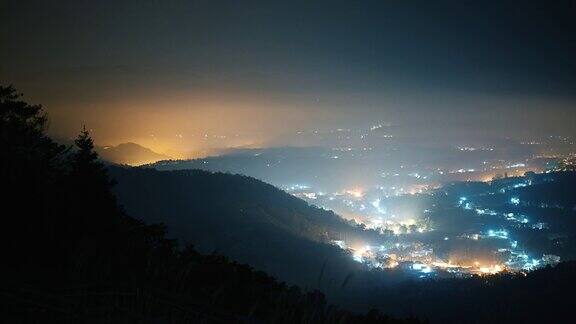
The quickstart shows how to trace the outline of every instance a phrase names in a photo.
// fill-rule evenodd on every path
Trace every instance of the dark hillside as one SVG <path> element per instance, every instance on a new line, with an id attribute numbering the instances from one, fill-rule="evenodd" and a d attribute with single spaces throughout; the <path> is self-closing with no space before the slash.
<path id="1" fill-rule="evenodd" d="M 166 223 L 170 233 L 183 242 L 192 244 L 202 252 L 216 251 L 237 260 L 250 264 L 287 280 L 316 287 L 318 283 L 318 277 L 325 261 L 328 265 L 323 274 L 327 280 L 342 282 L 347 275 L 360 269 L 359 265 L 351 260 L 350 256 L 339 249 L 328 244 L 330 240 L 346 236 L 349 241 L 362 241 L 371 237 L 374 241 L 385 239 L 380 235 L 350 224 L 333 213 L 312 206 L 272 186 L 250 177 L 194 170 L 188 171 L 159 171 L 148 169 L 122 168 L 111 168 L 111 173 L 118 182 L 115 191 L 121 204 L 132 214 L 139 214 L 145 221 Z"/>

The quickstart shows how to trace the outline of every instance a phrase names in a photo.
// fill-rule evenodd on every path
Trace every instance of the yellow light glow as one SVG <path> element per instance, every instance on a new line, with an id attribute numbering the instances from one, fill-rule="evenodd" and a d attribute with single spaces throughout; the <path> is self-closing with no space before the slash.
<path id="1" fill-rule="evenodd" d="M 355 198 L 362 198 L 364 195 L 364 193 L 362 189 L 356 189 L 358 188 L 354 189 L 346 190 L 345 193 Z"/>

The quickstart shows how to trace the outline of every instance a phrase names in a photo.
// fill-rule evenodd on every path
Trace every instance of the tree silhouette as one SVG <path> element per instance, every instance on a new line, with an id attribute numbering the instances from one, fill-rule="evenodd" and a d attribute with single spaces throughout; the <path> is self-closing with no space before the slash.
<path id="1" fill-rule="evenodd" d="M 21 99 L 23 95 L 11 86 L 0 86 L 0 167 L 0 177 L 3 187 L 7 189 L 3 195 L 2 227 L 0 225 L 0 249 L 8 267 L 16 274 L 20 274 L 22 269 L 33 263 L 40 269 L 42 265 L 49 262 L 49 251 L 60 250 L 55 248 L 55 228 L 59 226 L 59 218 L 54 218 L 50 207 L 59 203 L 62 187 L 58 183 L 63 179 L 65 166 L 62 162 L 67 152 L 66 147 L 57 144 L 44 134 L 48 121 L 41 105 L 31 105 Z"/>
<path id="2" fill-rule="evenodd" d="M 97 164 L 97 159 L 98 157 L 96 152 L 94 152 L 94 144 L 93 140 L 90 136 L 84 125 L 83 129 L 75 141 L 78 151 L 76 155 L 75 160 L 79 168 L 90 169 Z"/>
<path id="3" fill-rule="evenodd" d="M 82 183 L 84 182 L 92 184 L 97 183 L 99 188 L 107 194 L 113 183 L 110 179 L 104 164 L 98 159 L 98 155 L 94 150 L 94 142 L 89 133 L 84 126 L 81 132 L 75 140 L 75 145 L 77 149 L 72 159 L 72 172 L 74 177 L 77 177 L 78 182 Z"/>
<path id="4" fill-rule="evenodd" d="M 2 119 L 2 123 L 5 127 L 10 125 L 14 128 L 18 128 L 23 131 L 40 135 L 45 129 L 47 118 L 44 113 L 41 105 L 30 105 L 21 100 L 23 95 L 17 92 L 13 86 L 0 86 L 0 115 Z"/>

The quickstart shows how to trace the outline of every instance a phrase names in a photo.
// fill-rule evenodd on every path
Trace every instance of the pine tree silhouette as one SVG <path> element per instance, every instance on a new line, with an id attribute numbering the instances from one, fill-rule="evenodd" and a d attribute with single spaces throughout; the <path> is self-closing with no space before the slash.
<path id="1" fill-rule="evenodd" d="M 98 158 L 97 153 L 93 151 L 94 149 L 94 144 L 93 140 L 90 136 L 89 132 L 86 129 L 85 124 L 82 131 L 79 135 L 75 141 L 77 148 L 79 149 L 76 155 L 76 160 L 79 167 L 88 167 L 94 165 Z"/>
<path id="2" fill-rule="evenodd" d="M 94 150 L 94 142 L 85 126 L 83 126 L 83 129 L 76 139 L 75 143 L 77 150 L 73 157 L 73 174 L 79 182 L 98 183 L 102 190 L 108 191 L 113 184 L 110 180 L 105 167 L 103 163 L 98 160 L 98 155 Z"/>

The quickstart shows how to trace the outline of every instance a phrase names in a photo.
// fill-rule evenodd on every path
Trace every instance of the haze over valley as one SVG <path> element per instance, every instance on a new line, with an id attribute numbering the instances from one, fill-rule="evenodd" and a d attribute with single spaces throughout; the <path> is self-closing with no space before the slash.
<path id="1" fill-rule="evenodd" d="M 18 323 L 574 323 L 576 279 L 576 47 L 576 1 L 419 1 L 129 0 L 69 1 L 9 0 L 0 2 L 0 179 L 4 189 L 0 227 L 2 266 L 7 274 L 0 277 L 0 322 Z"/>

